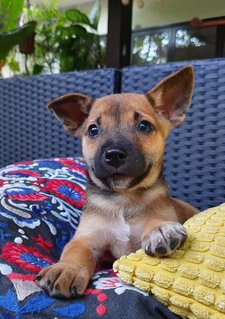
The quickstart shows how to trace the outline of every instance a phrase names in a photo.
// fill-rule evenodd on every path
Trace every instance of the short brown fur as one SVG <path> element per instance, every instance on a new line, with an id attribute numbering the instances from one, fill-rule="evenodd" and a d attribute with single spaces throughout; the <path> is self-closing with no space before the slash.
<path id="1" fill-rule="evenodd" d="M 82 137 L 83 155 L 88 167 L 89 183 L 87 190 L 87 196 L 80 224 L 73 239 L 65 247 L 58 263 L 42 270 L 37 277 L 37 283 L 52 296 L 68 298 L 83 294 L 94 272 L 97 262 L 102 261 L 111 262 L 115 259 L 132 252 L 142 247 L 146 253 L 155 256 L 166 256 L 182 245 L 187 235 L 182 223 L 198 211 L 192 206 L 182 201 L 170 197 L 166 183 L 162 176 L 164 151 L 167 138 L 171 129 L 182 123 L 191 101 L 193 90 L 193 68 L 189 66 L 164 79 L 145 95 L 131 93 L 111 95 L 95 100 L 80 94 L 70 94 L 52 101 L 49 106 L 62 122 L 66 130 Z"/>

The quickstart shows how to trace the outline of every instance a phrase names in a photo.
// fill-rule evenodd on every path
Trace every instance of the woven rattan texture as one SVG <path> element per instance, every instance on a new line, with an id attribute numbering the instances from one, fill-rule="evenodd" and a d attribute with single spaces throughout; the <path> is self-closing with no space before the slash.
<path id="1" fill-rule="evenodd" d="M 192 106 L 183 125 L 177 128 L 172 131 L 167 144 L 167 149 L 165 159 L 165 176 L 170 186 L 172 195 L 178 198 L 183 199 L 194 205 L 202 210 L 225 202 L 225 59 L 213 59 L 198 61 L 166 64 L 143 67 L 132 67 L 123 69 L 122 80 L 122 92 L 133 92 L 144 93 L 152 87 L 161 79 L 184 65 L 190 64 L 194 65 L 195 73 L 195 88 Z"/>
<path id="2" fill-rule="evenodd" d="M 41 158 L 73 156 L 81 155 L 80 142 L 79 140 L 66 134 L 61 125 L 54 115 L 48 110 L 46 106 L 49 101 L 61 95 L 72 92 L 78 92 L 89 95 L 93 97 L 98 97 L 115 92 L 115 79 L 117 75 L 116 71 L 112 69 L 100 70 L 68 73 L 57 75 L 46 75 L 27 77 L 22 77 L 0 80 L 0 143 L 1 147 L 0 158 L 0 167 L 14 162 Z"/>

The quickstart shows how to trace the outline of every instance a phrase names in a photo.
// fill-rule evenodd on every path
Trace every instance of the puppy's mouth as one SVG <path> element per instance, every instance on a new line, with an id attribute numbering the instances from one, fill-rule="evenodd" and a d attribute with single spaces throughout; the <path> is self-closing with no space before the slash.
<path id="1" fill-rule="evenodd" d="M 132 179 L 133 178 L 128 175 L 117 173 L 111 175 L 105 179 L 107 181 L 108 185 L 110 185 L 119 188 L 117 187 L 122 188 L 120 187 L 124 188 L 128 187 L 129 184 Z"/>
<path id="2" fill-rule="evenodd" d="M 107 178 L 109 179 L 118 180 L 122 180 L 131 179 L 131 177 L 127 175 L 119 173 L 116 173 L 111 175 Z"/>
<path id="3" fill-rule="evenodd" d="M 143 179 L 149 175 L 151 170 L 152 164 L 149 164 L 148 166 L 140 175 L 136 176 L 131 176 L 125 173 L 120 172 L 116 172 L 108 175 L 109 176 L 100 177 L 95 174 L 94 169 L 93 171 L 95 175 L 106 187 L 114 190 L 117 191 L 129 189 L 137 185 L 143 181 Z"/>
<path id="4" fill-rule="evenodd" d="M 97 174 L 96 173 L 94 168 L 92 168 L 92 171 L 96 179 L 100 181 L 103 185 L 110 189 L 116 190 L 129 188 L 129 185 L 133 178 L 127 174 L 122 173 L 118 172 L 112 173 L 105 176 L 100 176 Z"/>
<path id="5" fill-rule="evenodd" d="M 124 174 L 114 174 L 109 176 L 103 180 L 102 181 L 106 186 L 110 188 L 115 190 L 119 190 L 128 189 L 131 181 L 132 181 L 132 177 L 129 176 Z"/>

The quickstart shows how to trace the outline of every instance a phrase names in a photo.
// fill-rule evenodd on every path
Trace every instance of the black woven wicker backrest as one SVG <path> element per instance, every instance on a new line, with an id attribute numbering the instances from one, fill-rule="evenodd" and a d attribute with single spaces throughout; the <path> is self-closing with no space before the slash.
<path id="1" fill-rule="evenodd" d="M 199 208 L 204 209 L 225 202 L 225 59 L 214 59 L 179 63 L 173 63 L 153 66 L 124 68 L 122 78 L 122 92 L 137 92 L 141 93 L 145 92 L 153 86 L 161 79 L 165 76 L 185 65 L 190 64 L 194 65 L 195 73 L 195 88 L 192 106 L 183 125 L 177 128 L 172 131 L 167 144 L 167 149 L 165 157 L 165 177 L 168 182 L 173 196 L 185 200 Z"/>
<path id="2" fill-rule="evenodd" d="M 78 92 L 89 95 L 93 97 L 98 97 L 116 92 L 115 81 L 117 74 L 117 70 L 109 69 L 84 72 L 78 72 L 55 75 L 47 75 L 27 77 L 22 77 L 0 80 L 0 167 L 12 163 L 19 161 L 41 158 L 72 156 L 81 155 L 80 142 L 79 140 L 66 134 L 59 122 L 46 106 L 49 101 L 61 95 L 72 92 Z"/>

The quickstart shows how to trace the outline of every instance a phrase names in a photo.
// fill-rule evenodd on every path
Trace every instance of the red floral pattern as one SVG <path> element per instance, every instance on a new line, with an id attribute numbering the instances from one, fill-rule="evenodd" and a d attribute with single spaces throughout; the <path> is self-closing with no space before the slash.
<path id="1" fill-rule="evenodd" d="M 0 254 L 0 258 L 4 259 L 9 264 L 17 266 L 21 268 L 26 271 L 35 273 L 39 272 L 42 268 L 43 267 L 49 265 L 53 263 L 53 260 L 48 257 L 44 255 L 39 251 L 33 247 L 29 247 L 22 244 L 17 244 L 9 242 L 5 244 L 5 245 L 2 249 L 2 253 Z"/>
<path id="2" fill-rule="evenodd" d="M 63 200 L 76 207 L 81 208 L 83 207 L 85 196 L 85 192 L 79 185 L 75 185 L 75 184 L 69 181 L 63 180 L 51 180 L 47 182 L 47 183 L 44 187 L 44 191 L 53 193 L 54 195 Z"/>

